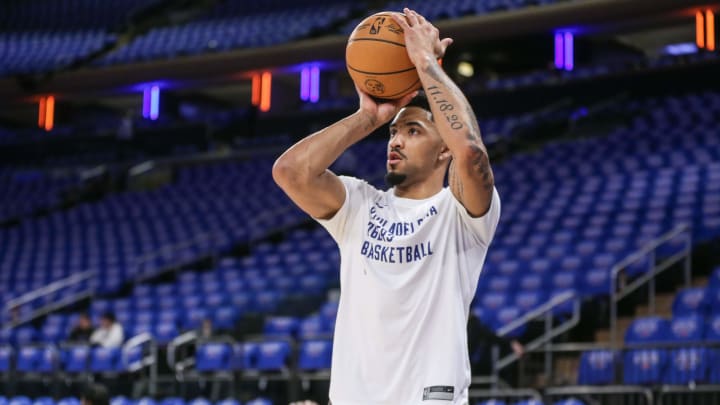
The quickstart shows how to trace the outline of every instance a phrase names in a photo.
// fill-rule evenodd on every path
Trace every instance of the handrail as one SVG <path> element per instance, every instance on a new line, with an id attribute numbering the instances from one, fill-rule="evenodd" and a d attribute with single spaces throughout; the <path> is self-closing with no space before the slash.
<path id="1" fill-rule="evenodd" d="M 197 340 L 198 338 L 198 334 L 195 330 L 191 330 L 180 335 L 170 341 L 167 346 L 167 353 L 166 357 L 169 368 L 174 371 L 177 363 L 176 360 L 176 352 L 179 347 Z"/>
<path id="2" fill-rule="evenodd" d="M 153 397 L 156 394 L 158 373 L 157 367 L 158 351 L 157 343 L 151 334 L 144 332 L 129 339 L 123 344 L 121 354 L 122 364 L 125 364 L 128 372 L 134 372 L 146 367 L 149 369 L 148 394 Z M 149 344 L 149 353 L 136 362 L 131 364 L 128 361 L 130 350 L 136 347 L 141 347 L 146 344 Z"/>
<path id="3" fill-rule="evenodd" d="M 502 389 L 492 388 L 490 389 L 470 389 L 468 392 L 468 398 L 519 398 L 531 398 L 537 401 L 542 401 L 542 397 L 537 390 L 528 388 L 522 389 Z"/>
<path id="4" fill-rule="evenodd" d="M 511 322 L 498 329 L 497 335 L 502 337 L 519 327 L 533 320 L 539 316 L 544 314 L 550 310 L 574 298 L 575 296 L 574 292 L 570 291 L 566 291 L 557 295 L 550 300 Z"/>
<path id="5" fill-rule="evenodd" d="M 632 253 L 612 266 L 611 270 L 610 291 L 610 340 L 613 347 L 617 347 L 617 313 L 619 301 L 648 282 L 650 286 L 648 293 L 648 304 L 653 314 L 655 310 L 655 279 L 657 275 L 684 259 L 684 275 L 686 288 L 690 286 L 691 270 L 692 233 L 688 224 L 680 224 L 671 230 L 650 241 L 638 250 Z M 641 260 L 649 256 L 650 270 L 629 284 L 622 286 L 618 291 L 618 280 L 620 275 L 628 266 Z M 656 249 L 679 236 L 684 236 L 685 245 L 683 250 L 667 258 L 661 264 L 656 264 Z"/>
<path id="6" fill-rule="evenodd" d="M 524 345 L 525 349 L 529 351 L 535 350 L 543 345 L 548 346 L 553 339 L 577 325 L 580 319 L 580 300 L 571 292 L 569 291 L 554 298 L 563 298 L 556 300 L 552 300 L 546 304 L 542 311 L 534 311 L 537 313 L 530 320 L 537 318 L 541 315 L 545 315 L 545 333 Z M 552 319 L 553 321 L 552 309 L 570 300 L 573 299 L 573 307 L 572 316 L 559 325 L 552 327 Z M 498 372 L 520 358 L 517 354 L 511 353 L 506 356 L 495 363 L 493 372 L 497 376 Z M 545 360 L 545 365 L 546 371 L 549 375 L 552 369 L 552 359 L 549 354 Z"/>
<path id="7" fill-rule="evenodd" d="M 14 309 L 50 294 L 92 278 L 96 276 L 97 270 L 87 270 L 85 272 L 74 274 L 63 279 L 58 280 L 47 285 L 21 295 L 4 303 L 3 312 L 8 313 Z M 8 326 L 13 327 L 29 322 L 46 314 L 90 296 L 94 293 L 94 287 L 90 285 L 87 289 L 77 292 L 62 299 L 62 300 L 49 303 L 35 310 L 30 314 L 20 319 L 8 321 Z"/>
<path id="8" fill-rule="evenodd" d="M 583 395 L 590 395 L 594 394 L 603 395 L 626 394 L 638 394 L 643 396 L 647 402 L 645 403 L 648 405 L 654 404 L 653 399 L 653 393 L 650 388 L 639 386 L 616 385 L 612 386 L 573 386 L 551 387 L 546 389 L 545 392 L 546 396 L 560 396 Z"/>
<path id="9" fill-rule="evenodd" d="M 135 258 L 134 260 L 133 267 L 137 270 L 144 264 L 150 262 L 154 259 L 168 255 L 171 255 L 184 248 L 190 247 L 203 241 L 210 241 L 210 248 L 212 253 L 215 254 L 215 250 L 218 248 L 217 243 L 219 236 L 217 232 L 209 231 L 198 234 L 191 238 L 174 244 L 167 244 L 162 246 L 155 251 L 149 253 Z M 163 268 L 159 271 L 145 272 L 137 272 L 132 282 L 136 284 L 138 283 L 163 273 Z"/>
<path id="10" fill-rule="evenodd" d="M 88 279 L 92 276 L 96 274 L 97 270 L 88 270 L 81 273 L 77 273 L 56 281 L 44 286 L 23 294 L 21 296 L 8 300 L 5 304 L 5 309 L 9 309 L 20 306 L 46 295 Z"/>

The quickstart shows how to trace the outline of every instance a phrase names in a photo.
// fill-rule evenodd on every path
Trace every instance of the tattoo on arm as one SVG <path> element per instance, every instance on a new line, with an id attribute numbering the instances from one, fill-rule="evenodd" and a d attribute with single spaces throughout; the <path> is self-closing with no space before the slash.
<path id="1" fill-rule="evenodd" d="M 491 192 L 494 185 L 494 179 L 487 152 L 480 135 L 480 130 L 476 116 L 468 103 L 464 107 L 466 116 L 464 121 L 455 113 L 456 109 L 454 104 L 446 99 L 445 92 L 459 93 L 459 89 L 454 86 L 447 86 L 443 89 L 434 84 L 426 88 L 429 101 L 436 104 L 441 113 L 449 124 L 450 128 L 456 131 L 466 131 L 465 134 L 475 157 L 471 163 L 479 176 L 484 190 Z M 456 190 L 458 198 L 462 201 L 463 188 L 459 178 L 455 173 L 454 161 L 450 164 L 449 177 L 449 183 Z M 447 81 L 438 73 L 439 66 L 435 64 L 430 64 L 425 71 L 432 79 L 441 84 Z M 454 94 L 456 99 L 464 100 L 464 95 L 460 94 Z M 465 121 L 470 128 L 466 128 Z"/>

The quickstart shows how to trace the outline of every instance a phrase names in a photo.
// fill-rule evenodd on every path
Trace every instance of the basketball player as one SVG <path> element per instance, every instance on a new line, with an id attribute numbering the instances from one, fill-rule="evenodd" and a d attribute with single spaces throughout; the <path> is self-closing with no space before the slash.
<path id="1" fill-rule="evenodd" d="M 286 151 L 275 163 L 272 173 L 276 182 L 298 206 L 322 224 L 338 243 L 341 255 L 341 294 L 335 330 L 329 397 L 333 405 L 414 405 L 467 404 L 470 373 L 466 328 L 470 303 L 474 295 L 480 271 L 500 215 L 500 204 L 487 154 L 473 110 L 463 94 L 437 63 L 452 40 L 440 40 L 437 29 L 414 11 L 404 9 L 408 21 L 395 19 L 404 30 L 407 51 L 418 72 L 429 101 L 411 100 L 413 94 L 396 101 L 377 102 L 359 89 L 359 109 L 353 114 L 303 139 Z M 381 192 L 360 179 L 335 175 L 327 169 L 346 149 L 392 119 L 387 150 L 387 181 L 392 188 Z M 448 172 L 449 188 L 443 187 Z"/>

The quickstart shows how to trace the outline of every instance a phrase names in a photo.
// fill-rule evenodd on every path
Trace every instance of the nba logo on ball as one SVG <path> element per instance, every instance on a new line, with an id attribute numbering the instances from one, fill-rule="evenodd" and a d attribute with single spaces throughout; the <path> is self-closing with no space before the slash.
<path id="1" fill-rule="evenodd" d="M 392 18 L 393 14 L 406 18 L 403 13 L 381 12 L 366 18 L 357 26 L 349 37 L 346 49 L 346 63 L 349 74 L 358 88 L 374 96 L 387 99 L 397 99 L 420 88 L 420 81 L 415 67 L 410 60 L 405 47 L 404 31 Z"/>

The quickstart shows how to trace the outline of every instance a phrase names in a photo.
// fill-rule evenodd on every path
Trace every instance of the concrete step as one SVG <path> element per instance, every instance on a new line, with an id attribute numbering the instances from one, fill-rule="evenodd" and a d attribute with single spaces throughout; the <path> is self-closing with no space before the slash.
<path id="1" fill-rule="evenodd" d="M 649 305 L 646 304 L 638 306 L 635 311 L 636 316 L 639 317 L 654 315 L 660 316 L 668 318 L 672 316 L 672 305 L 675 298 L 676 292 L 670 293 L 662 293 L 656 295 L 655 306 L 655 313 L 653 314 L 650 310 Z"/>
<path id="2" fill-rule="evenodd" d="M 617 327 L 618 327 L 617 338 L 618 342 L 622 342 L 624 338 L 626 331 L 635 318 L 633 317 L 622 317 L 618 318 Z M 595 334 L 595 341 L 599 343 L 610 343 L 611 336 L 609 328 L 597 330 Z"/>
<path id="3" fill-rule="evenodd" d="M 577 376 L 579 368 L 579 354 L 570 356 L 565 354 L 561 357 L 556 357 L 554 363 L 554 373 L 553 377 L 555 385 L 572 385 L 577 383 Z"/>
<path id="4" fill-rule="evenodd" d="M 691 281 L 691 285 L 694 287 L 705 287 L 710 284 L 709 283 L 709 277 L 707 276 L 701 276 L 697 277 L 694 277 Z"/>

